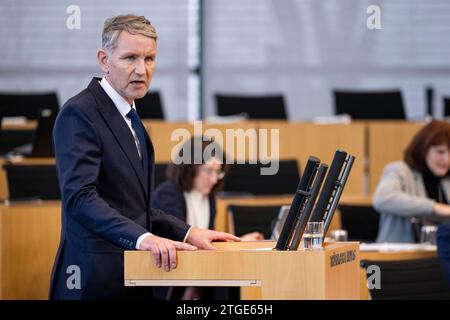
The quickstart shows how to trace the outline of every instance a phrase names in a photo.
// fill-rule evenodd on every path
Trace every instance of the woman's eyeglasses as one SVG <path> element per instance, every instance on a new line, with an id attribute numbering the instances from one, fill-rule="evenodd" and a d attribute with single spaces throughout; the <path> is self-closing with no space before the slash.
<path id="1" fill-rule="evenodd" d="M 212 168 L 204 167 L 200 167 L 200 170 L 209 176 L 217 175 L 216 176 L 219 181 L 225 177 L 225 172 L 221 170 L 216 170 Z"/>

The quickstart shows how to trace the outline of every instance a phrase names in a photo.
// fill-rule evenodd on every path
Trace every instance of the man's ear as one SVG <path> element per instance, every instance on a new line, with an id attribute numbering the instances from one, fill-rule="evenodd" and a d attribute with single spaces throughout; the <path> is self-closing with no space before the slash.
<path id="1" fill-rule="evenodd" d="M 105 74 L 108 74 L 109 72 L 108 53 L 103 49 L 99 49 L 97 52 L 97 56 L 98 62 L 102 70 Z"/>

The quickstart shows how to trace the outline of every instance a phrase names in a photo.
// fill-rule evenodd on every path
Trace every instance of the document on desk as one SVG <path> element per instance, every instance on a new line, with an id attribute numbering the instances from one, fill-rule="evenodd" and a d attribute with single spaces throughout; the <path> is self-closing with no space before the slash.
<path id="1" fill-rule="evenodd" d="M 360 252 L 369 251 L 390 252 L 411 251 L 436 251 L 436 246 L 431 244 L 411 243 L 360 243 Z"/>

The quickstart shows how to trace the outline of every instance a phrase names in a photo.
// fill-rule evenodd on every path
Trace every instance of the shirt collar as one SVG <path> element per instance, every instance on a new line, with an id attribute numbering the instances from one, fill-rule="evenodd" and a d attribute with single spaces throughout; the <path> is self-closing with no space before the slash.
<path id="1" fill-rule="evenodd" d="M 106 93 L 111 99 L 118 110 L 123 117 L 126 117 L 132 107 L 135 111 L 136 110 L 134 100 L 131 106 L 128 103 L 109 83 L 106 78 L 107 77 L 103 77 L 101 81 L 99 83 Z"/>

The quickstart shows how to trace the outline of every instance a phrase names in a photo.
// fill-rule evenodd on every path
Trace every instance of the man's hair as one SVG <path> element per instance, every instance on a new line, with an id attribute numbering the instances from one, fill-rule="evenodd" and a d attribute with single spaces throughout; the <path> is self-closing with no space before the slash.
<path id="1" fill-rule="evenodd" d="M 117 40 L 119 36 L 122 31 L 126 31 L 132 34 L 138 34 L 146 36 L 157 40 L 157 34 L 155 28 L 151 25 L 150 21 L 143 16 L 137 16 L 132 14 L 123 15 L 115 16 L 106 19 L 103 27 L 102 38 L 102 45 L 103 49 L 111 51 L 115 48 Z"/>
<path id="2" fill-rule="evenodd" d="M 413 169 L 420 172 L 423 172 L 427 170 L 426 157 L 428 151 L 431 146 L 444 144 L 450 148 L 450 123 L 443 121 L 433 120 L 422 128 L 413 138 L 409 145 L 404 152 L 404 161 Z"/>

